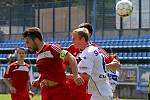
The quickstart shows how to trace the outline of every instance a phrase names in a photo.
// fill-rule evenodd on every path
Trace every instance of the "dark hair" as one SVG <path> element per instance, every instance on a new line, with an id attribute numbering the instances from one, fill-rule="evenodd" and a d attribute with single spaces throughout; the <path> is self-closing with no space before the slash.
<path id="1" fill-rule="evenodd" d="M 18 53 L 19 50 L 24 50 L 26 54 L 26 49 L 23 47 L 19 47 L 16 49 L 16 53 Z"/>
<path id="2" fill-rule="evenodd" d="M 35 27 L 32 27 L 30 28 L 24 32 L 22 33 L 24 34 L 22 34 L 24 38 L 27 37 L 31 37 L 29 38 L 33 39 L 37 38 L 42 41 L 43 39 L 42 33 L 41 33 L 39 28 Z"/>
<path id="3" fill-rule="evenodd" d="M 77 27 L 82 28 L 83 28 L 83 27 L 88 29 L 89 32 L 92 36 L 93 32 L 93 29 L 91 24 L 89 23 L 83 23 L 81 24 Z"/>

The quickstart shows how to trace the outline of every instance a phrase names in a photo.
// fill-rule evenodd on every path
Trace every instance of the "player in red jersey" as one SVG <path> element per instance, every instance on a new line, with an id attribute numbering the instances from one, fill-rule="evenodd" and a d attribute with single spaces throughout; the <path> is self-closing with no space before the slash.
<path id="1" fill-rule="evenodd" d="M 82 85 L 83 83 L 83 82 L 82 78 L 78 76 L 77 67 L 77 63 L 75 57 L 70 53 L 65 50 L 61 50 L 61 48 L 51 43 L 52 44 L 47 44 L 43 42 L 43 38 L 39 28 L 35 27 L 31 27 L 33 28 L 30 28 L 26 31 L 23 34 L 24 39 L 27 46 L 30 51 L 36 51 L 37 53 L 37 59 L 36 66 L 40 75 L 41 76 L 37 79 L 33 81 L 32 85 L 35 86 L 35 87 L 40 85 L 41 87 L 41 94 L 42 100 L 72 100 L 72 99 L 69 88 L 68 87 L 66 84 L 66 77 L 64 68 L 62 63 L 64 59 L 68 61 L 69 61 L 71 68 L 72 68 L 73 78 L 76 85 Z"/>
<path id="2" fill-rule="evenodd" d="M 90 93 L 89 95 L 87 94 L 86 93 L 86 88 L 88 80 L 87 82 L 86 80 L 82 87 L 76 86 L 79 88 L 76 88 L 74 82 L 73 84 L 73 80 L 72 82 L 70 77 L 72 77 L 68 75 L 68 78 L 70 82 L 70 87 L 72 87 L 72 88 L 75 92 L 73 94 L 75 98 L 76 96 L 76 99 L 74 100 L 80 100 L 84 99 L 86 100 L 90 100 Z M 99 46 L 94 43 L 91 42 L 91 44 L 99 48 L 99 49 L 102 53 L 104 55 L 106 64 L 108 69 L 113 70 L 111 71 L 116 71 L 119 67 L 120 69 L 120 62 L 108 54 L 103 48 Z M 76 57 L 78 57 L 78 55 L 80 52 L 80 50 L 73 45 L 75 44 L 71 44 L 67 49 L 67 51 L 68 51 L 74 55 Z M 89 33 L 90 38 L 91 37 L 93 32 L 93 29 L 91 24 L 89 23 L 83 23 L 81 24 L 77 27 L 82 28 L 83 28 L 83 27 L 88 29 Z M 66 60 L 64 63 L 64 65 L 67 69 L 67 66 L 69 66 L 69 64 Z M 83 99 L 78 99 L 81 98 Z"/>
<path id="3" fill-rule="evenodd" d="M 7 70 L 4 75 L 4 83 L 9 87 L 11 95 L 12 100 L 30 100 L 29 95 L 30 91 L 29 93 L 29 82 L 28 84 L 29 80 L 29 64 L 28 64 L 24 62 L 25 54 L 25 49 L 23 48 L 18 48 L 17 51 L 17 61 L 16 61 L 12 63 L 8 66 Z"/>

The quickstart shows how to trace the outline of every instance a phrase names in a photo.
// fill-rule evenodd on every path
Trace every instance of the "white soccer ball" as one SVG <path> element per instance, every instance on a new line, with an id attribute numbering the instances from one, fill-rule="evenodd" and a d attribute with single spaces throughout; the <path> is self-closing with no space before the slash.
<path id="1" fill-rule="evenodd" d="M 120 0 L 122 1 L 118 1 L 116 5 L 116 12 L 119 16 L 123 17 L 130 16 L 132 14 L 133 10 L 133 6 L 131 1 L 127 0 Z"/>

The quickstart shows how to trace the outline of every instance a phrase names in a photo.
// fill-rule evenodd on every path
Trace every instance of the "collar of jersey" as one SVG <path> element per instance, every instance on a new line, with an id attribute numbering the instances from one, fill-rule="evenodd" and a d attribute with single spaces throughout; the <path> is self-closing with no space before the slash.
<path id="1" fill-rule="evenodd" d="M 87 48 L 88 47 L 93 45 L 90 43 L 82 50 L 80 48 L 80 52 L 81 52 Z"/>

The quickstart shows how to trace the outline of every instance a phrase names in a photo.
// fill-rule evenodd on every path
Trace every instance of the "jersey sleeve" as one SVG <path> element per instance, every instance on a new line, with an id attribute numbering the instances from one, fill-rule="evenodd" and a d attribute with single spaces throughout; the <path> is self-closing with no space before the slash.
<path id="1" fill-rule="evenodd" d="M 73 44 L 71 44 L 66 50 L 69 52 L 73 55 L 75 48 Z M 69 66 L 69 61 L 64 60 L 63 63 L 65 65 Z M 74 56 L 75 56 L 75 55 L 74 54 Z"/>
<path id="2" fill-rule="evenodd" d="M 67 51 L 71 53 L 72 55 L 76 57 L 79 52 L 80 54 L 80 50 L 77 48 L 76 48 L 74 44 L 71 44 L 67 49 Z"/>
<path id="3" fill-rule="evenodd" d="M 10 65 L 9 65 L 6 70 L 6 72 L 5 72 L 3 77 L 6 78 L 10 78 L 12 74 L 12 69 Z"/>
<path id="4" fill-rule="evenodd" d="M 64 59 L 67 54 L 67 51 L 65 50 L 63 50 L 59 47 L 53 44 L 51 46 L 51 52 L 54 56 L 56 58 Z"/>
<path id="5" fill-rule="evenodd" d="M 73 44 L 71 44 L 67 49 L 68 52 L 70 52 L 74 49 L 75 49 Z"/>
<path id="6" fill-rule="evenodd" d="M 99 46 L 94 43 L 92 43 L 93 46 L 98 47 L 99 50 L 104 56 L 106 64 L 107 64 L 113 61 L 114 58 L 111 56 L 109 54 L 106 50 Z"/>

